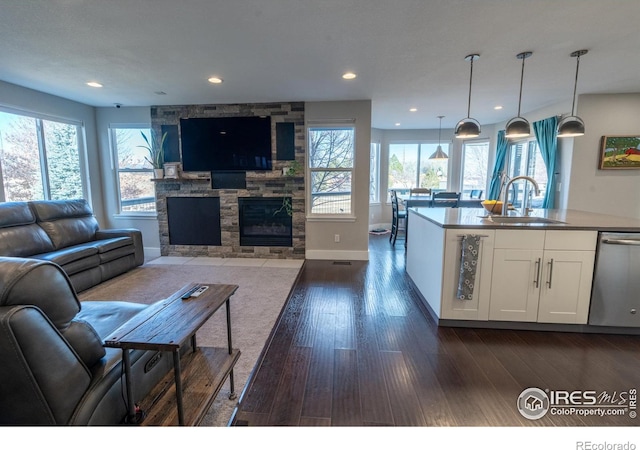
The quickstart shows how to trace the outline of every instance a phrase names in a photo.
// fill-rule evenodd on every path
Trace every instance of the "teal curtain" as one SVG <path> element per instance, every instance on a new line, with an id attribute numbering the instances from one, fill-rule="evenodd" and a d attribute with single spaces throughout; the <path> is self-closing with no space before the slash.
<path id="1" fill-rule="evenodd" d="M 501 187 L 501 176 L 504 170 L 504 166 L 508 148 L 508 142 L 505 136 L 505 130 L 499 130 L 497 137 L 497 142 L 495 164 L 493 170 L 488 195 L 485 197 L 490 200 L 494 200 L 499 198 Z"/>
<path id="2" fill-rule="evenodd" d="M 557 117 L 555 116 L 539 121 L 533 123 L 533 127 L 537 142 L 540 149 L 541 155 L 546 166 L 547 176 L 547 183 L 545 195 L 543 202 L 543 208 L 553 209 L 555 205 L 555 166 L 557 150 Z"/>

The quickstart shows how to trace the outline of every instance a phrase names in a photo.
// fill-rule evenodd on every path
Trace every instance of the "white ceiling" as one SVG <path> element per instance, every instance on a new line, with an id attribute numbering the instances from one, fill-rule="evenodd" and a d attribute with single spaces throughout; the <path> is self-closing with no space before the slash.
<path id="1" fill-rule="evenodd" d="M 197 104 L 372 99 L 373 127 L 418 129 L 438 127 L 437 115 L 444 115 L 443 127 L 450 128 L 467 115 L 470 64 L 465 59 L 466 54 L 479 53 L 481 58 L 474 63 L 471 115 L 483 124 L 499 123 L 516 115 L 521 70 L 520 51 L 534 52 L 525 62 L 522 108 L 523 113 L 571 100 L 577 60 L 569 56 L 574 50 L 589 49 L 589 53 L 580 59 L 578 93 L 615 93 L 640 92 L 640 26 L 640 0 L 106 0 L 0 0 L 0 80 L 31 88 L 95 106 L 142 106 L 166 104 Z M 354 71 L 359 76 L 350 82 L 340 78 L 344 71 Z M 220 86 L 206 82 L 214 74 L 225 79 Z M 105 87 L 97 89 L 85 85 L 90 80 L 100 81 Z M 492 109 L 497 104 L 505 106 L 500 112 Z"/>

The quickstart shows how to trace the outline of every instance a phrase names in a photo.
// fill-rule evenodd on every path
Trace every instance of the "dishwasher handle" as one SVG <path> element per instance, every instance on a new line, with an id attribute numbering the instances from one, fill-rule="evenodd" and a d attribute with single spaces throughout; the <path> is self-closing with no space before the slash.
<path id="1" fill-rule="evenodd" d="M 625 245 L 631 245 L 640 246 L 640 239 L 618 239 L 603 238 L 600 242 L 606 244 Z"/>

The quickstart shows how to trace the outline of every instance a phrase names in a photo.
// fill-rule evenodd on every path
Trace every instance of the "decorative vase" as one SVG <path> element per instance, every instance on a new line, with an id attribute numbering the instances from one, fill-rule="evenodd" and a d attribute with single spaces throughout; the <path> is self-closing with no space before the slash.
<path id="1" fill-rule="evenodd" d="M 164 171 L 161 167 L 160 169 L 153 169 L 154 177 L 154 179 L 162 179 L 164 176 Z"/>

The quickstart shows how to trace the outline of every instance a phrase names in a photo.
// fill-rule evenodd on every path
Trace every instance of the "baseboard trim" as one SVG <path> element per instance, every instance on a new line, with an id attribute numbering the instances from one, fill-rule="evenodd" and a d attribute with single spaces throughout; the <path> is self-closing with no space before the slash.
<path id="1" fill-rule="evenodd" d="M 144 247 L 145 262 L 150 260 L 155 259 L 161 256 L 161 252 L 159 247 Z"/>
<path id="2" fill-rule="evenodd" d="M 305 259 L 314 260 L 352 260 L 369 261 L 369 251 L 363 251 L 347 250 L 343 251 L 337 250 L 306 250 L 305 255 Z"/>

